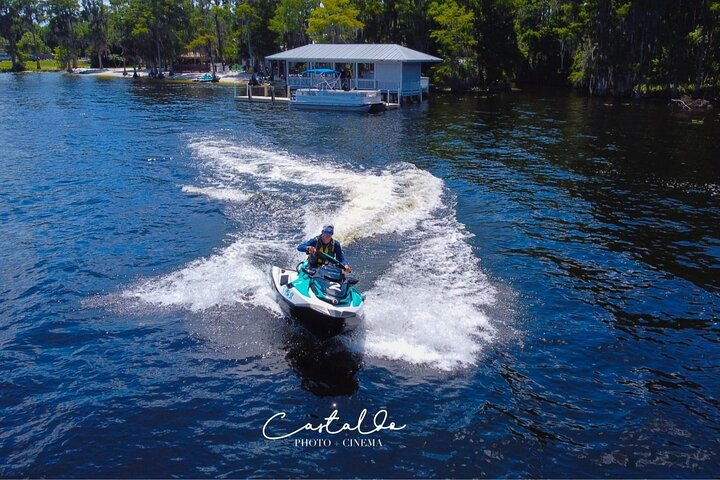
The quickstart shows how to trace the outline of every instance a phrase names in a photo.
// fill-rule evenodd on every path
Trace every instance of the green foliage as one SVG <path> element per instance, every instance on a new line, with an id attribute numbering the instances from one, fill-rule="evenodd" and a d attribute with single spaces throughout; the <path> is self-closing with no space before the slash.
<path id="1" fill-rule="evenodd" d="M 163 59 L 173 58 L 183 50 L 188 40 L 191 4 L 185 0 L 176 1 L 172 0 L 111 0 L 112 16 L 120 16 L 121 20 L 111 20 L 114 29 L 120 29 L 126 35 L 123 41 L 123 47 L 132 50 L 134 56 L 159 67 L 163 66 Z"/>
<path id="2" fill-rule="evenodd" d="M 469 86 L 469 79 L 473 77 L 477 68 L 474 57 L 474 47 L 478 44 L 473 34 L 474 14 L 458 4 L 455 0 L 435 0 L 430 5 L 429 14 L 438 27 L 431 30 L 430 37 L 439 45 L 440 51 L 444 59 L 443 63 L 435 69 L 433 77 L 436 83 L 448 86 L 452 89 L 463 89 Z"/>
<path id="3" fill-rule="evenodd" d="M 256 31 L 255 27 L 261 22 L 261 18 L 258 14 L 258 9 L 251 4 L 246 2 L 238 2 L 232 14 L 232 16 L 235 27 L 232 34 L 233 40 L 231 49 L 227 51 L 228 56 L 234 58 L 250 58 L 254 57 L 253 46 L 253 38 Z"/>
<path id="4" fill-rule="evenodd" d="M 60 68 L 65 68 L 72 60 L 73 56 L 71 51 L 64 46 L 56 46 L 54 52 L 55 60 Z"/>
<path id="5" fill-rule="evenodd" d="M 258 19 L 252 21 L 253 50 L 257 58 L 263 58 L 268 55 L 276 53 L 280 50 L 280 46 L 277 41 L 277 37 L 276 33 L 269 29 L 268 26 L 275 13 L 278 4 L 278 0 L 254 0 L 253 6 Z"/>
<path id="6" fill-rule="evenodd" d="M 651 1 L 647 0 L 588 0 L 579 6 L 581 27 L 577 36 L 578 46 L 570 76 L 572 82 L 594 94 L 623 96 L 641 94 L 662 85 L 668 91 L 677 91 L 681 85 L 694 84 L 697 95 L 708 83 L 718 86 L 718 46 L 717 42 L 718 18 L 714 11 L 716 2 L 704 0 L 692 0 L 681 6 L 670 0 Z"/>
<path id="7" fill-rule="evenodd" d="M 443 0 L 439 1 L 433 1 L 430 5 L 429 14 L 440 27 L 431 31 L 431 38 L 437 42 L 440 46 L 441 52 L 447 56 L 459 56 L 466 57 L 472 55 L 473 49 L 477 42 L 473 35 L 474 14 L 458 4 L 455 0 Z"/>
<path id="8" fill-rule="evenodd" d="M 17 46 L 18 52 L 21 52 L 27 56 L 32 53 L 41 53 L 45 52 L 47 48 L 40 38 L 37 43 L 38 50 L 35 52 L 36 43 L 34 38 L 32 32 L 26 31 L 23 35 L 21 39 L 17 42 Z"/>
<path id="9" fill-rule="evenodd" d="M 357 31 L 364 27 L 363 23 L 358 20 L 359 10 L 350 4 L 349 0 L 323 0 L 318 7 L 314 9 L 310 15 L 308 23 L 307 34 L 315 41 L 321 43 L 346 43 L 352 40 L 356 35 Z"/>
<path id="10" fill-rule="evenodd" d="M 280 0 L 274 15 L 271 19 L 269 25 L 270 30 L 276 33 L 278 42 L 286 48 L 294 48 L 308 43 L 308 38 L 306 34 L 308 27 L 308 20 L 312 11 L 319 6 L 319 0 Z"/>
<path id="11" fill-rule="evenodd" d="M 49 26 L 50 32 L 61 51 L 62 55 L 56 58 L 62 69 L 69 69 L 77 66 L 77 59 L 79 55 L 80 45 L 79 17 L 80 15 L 79 6 L 76 0 L 48 0 L 48 6 Z"/>
<path id="12" fill-rule="evenodd" d="M 512 0 L 475 0 L 471 5 L 475 13 L 475 34 L 479 41 L 477 46 L 478 72 L 481 78 L 480 86 L 487 86 L 498 81 L 506 81 L 512 77 L 521 60 L 514 28 L 514 21 L 515 7 Z"/>
<path id="13" fill-rule="evenodd" d="M 561 84 L 567 80 L 572 62 L 572 58 L 577 49 L 578 14 L 576 3 L 568 0 L 529 0 L 516 2 L 515 25 L 519 50 L 523 60 L 519 73 L 519 80 L 540 83 L 547 82 Z"/>
<path id="14" fill-rule="evenodd" d="M 108 19 L 106 11 L 106 7 L 103 0 L 82 0 L 83 11 L 82 16 L 84 29 L 83 34 L 84 39 L 88 42 L 93 52 L 97 58 L 99 68 L 103 68 L 102 59 L 103 54 L 107 51 L 108 45 Z"/>
<path id="15" fill-rule="evenodd" d="M 389 43 L 390 37 L 386 22 L 384 21 L 386 14 L 386 4 L 381 0 L 357 0 L 356 3 L 360 12 L 358 19 L 362 22 L 365 26 L 361 34 L 362 40 L 371 43 Z"/>
<path id="16" fill-rule="evenodd" d="M 0 0 L 0 37 L 4 38 L 6 42 L 6 52 L 12 56 L 12 71 L 20 71 L 24 69 L 24 65 L 19 57 L 18 43 L 22 37 L 27 27 L 27 2 L 23 0 Z"/>
<path id="17" fill-rule="evenodd" d="M 443 57 L 443 63 L 433 69 L 435 82 L 458 89 L 487 86 L 498 80 L 542 84 L 570 84 L 596 95 L 634 95 L 663 90 L 669 94 L 689 88 L 697 95 L 720 94 L 720 0 L 503 0 L 300 0 L 0 0 L 0 46 L 12 56 L 11 69 L 19 70 L 30 53 L 56 50 L 61 68 L 75 67 L 79 56 L 91 55 L 97 65 L 112 57 L 112 62 L 166 66 L 188 50 L 227 64 L 243 64 L 249 57 L 255 65 L 269 54 L 311 42 L 341 42 L 396 43 Z"/>
<path id="18" fill-rule="evenodd" d="M 214 63 L 214 59 L 218 50 L 218 46 L 219 38 L 215 27 L 216 13 L 211 5 L 200 2 L 199 4 L 200 8 L 193 10 L 191 17 L 191 30 L 194 34 L 190 38 L 185 48 L 191 51 L 198 51 L 209 57 L 211 63 Z"/>
<path id="19" fill-rule="evenodd" d="M 393 42 L 400 43 L 419 50 L 428 51 L 430 44 L 429 31 L 431 27 L 432 20 L 428 12 L 430 0 L 396 0 L 390 8 L 389 12 L 393 19 L 392 27 L 389 34 Z"/>

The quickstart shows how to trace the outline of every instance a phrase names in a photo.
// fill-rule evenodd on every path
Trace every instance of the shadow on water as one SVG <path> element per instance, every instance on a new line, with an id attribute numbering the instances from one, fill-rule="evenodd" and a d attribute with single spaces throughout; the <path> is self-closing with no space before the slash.
<path id="1" fill-rule="evenodd" d="M 298 326 L 293 326 L 284 347 L 287 361 L 301 379 L 301 388 L 321 397 L 336 396 L 348 396 L 357 392 L 359 385 L 357 375 L 362 365 L 362 355 L 349 351 L 341 338 L 336 336 L 328 338 L 319 337 Z"/>

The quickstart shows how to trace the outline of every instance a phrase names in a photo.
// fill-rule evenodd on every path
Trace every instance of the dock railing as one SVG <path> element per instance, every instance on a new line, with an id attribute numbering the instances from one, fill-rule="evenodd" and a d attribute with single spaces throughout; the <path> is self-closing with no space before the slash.
<path id="1" fill-rule="evenodd" d="M 401 85 L 400 82 L 393 81 L 362 78 L 353 78 L 351 84 L 354 89 L 361 90 L 379 90 L 386 103 L 391 104 L 399 104 L 401 101 L 401 97 L 420 96 L 429 93 L 429 77 L 420 77 L 419 81 L 413 82 L 407 82 Z M 271 96 L 280 98 L 286 97 L 287 87 L 292 91 L 301 88 L 312 88 L 316 86 L 316 81 L 309 77 L 296 76 L 290 75 L 285 86 L 276 85 L 274 95 L 270 93 L 268 84 L 255 87 L 238 86 L 236 96 L 252 98 L 254 96 L 270 97 Z"/>
<path id="2" fill-rule="evenodd" d="M 354 86 L 359 90 L 372 90 L 377 89 L 376 84 L 374 79 L 358 78 L 353 80 Z"/>
<path id="3" fill-rule="evenodd" d="M 399 82 L 393 81 L 385 81 L 373 79 L 359 78 L 351 78 L 351 84 L 355 89 L 362 90 L 398 90 L 400 86 Z M 292 90 L 300 88 L 312 88 L 316 86 L 317 80 L 310 77 L 295 76 L 291 75 L 287 77 L 287 84 Z"/>
<path id="4" fill-rule="evenodd" d="M 318 81 L 310 77 L 307 76 L 305 77 L 293 75 L 287 76 L 287 86 L 292 89 L 303 88 L 312 88 Z"/>

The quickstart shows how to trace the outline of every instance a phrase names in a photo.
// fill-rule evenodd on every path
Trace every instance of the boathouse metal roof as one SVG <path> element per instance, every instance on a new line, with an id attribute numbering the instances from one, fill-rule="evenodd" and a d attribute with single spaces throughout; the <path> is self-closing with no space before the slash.
<path id="1" fill-rule="evenodd" d="M 393 62 L 440 62 L 442 59 L 395 44 L 311 44 L 268 56 L 268 60 L 293 61 L 306 61 L 310 60 L 319 61 L 350 62 L 367 63 L 384 61 Z"/>

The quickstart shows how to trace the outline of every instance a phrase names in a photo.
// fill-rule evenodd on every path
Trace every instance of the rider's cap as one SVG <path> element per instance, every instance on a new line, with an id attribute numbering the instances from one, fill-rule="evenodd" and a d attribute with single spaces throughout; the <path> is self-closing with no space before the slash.
<path id="1" fill-rule="evenodd" d="M 334 233 L 334 229 L 333 225 L 327 224 L 328 225 L 324 225 L 322 229 L 322 233 L 328 234 L 331 235 Z"/>

